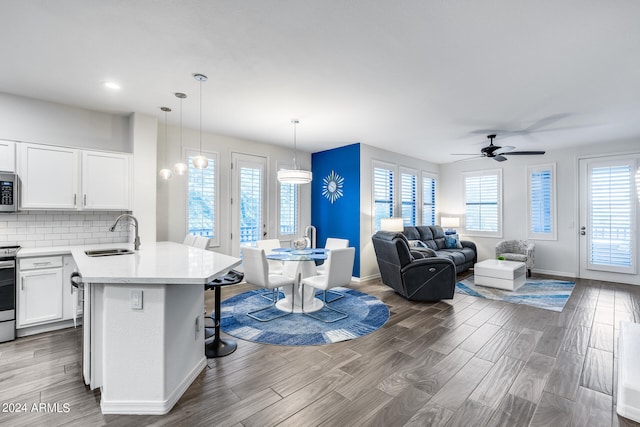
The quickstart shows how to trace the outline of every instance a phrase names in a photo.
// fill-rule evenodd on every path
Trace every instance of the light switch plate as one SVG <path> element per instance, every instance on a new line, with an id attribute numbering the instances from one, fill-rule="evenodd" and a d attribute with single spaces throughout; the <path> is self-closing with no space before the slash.
<path id="1" fill-rule="evenodd" d="M 141 290 L 131 290 L 130 293 L 130 308 L 134 310 L 142 310 L 143 306 L 143 291 Z"/>

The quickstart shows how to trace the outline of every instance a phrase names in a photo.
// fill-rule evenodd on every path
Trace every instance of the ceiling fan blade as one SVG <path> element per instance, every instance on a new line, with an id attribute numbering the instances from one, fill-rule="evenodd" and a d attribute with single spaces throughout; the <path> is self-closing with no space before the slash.
<path id="1" fill-rule="evenodd" d="M 471 156 L 475 156 L 478 154 L 476 153 L 450 153 L 450 155 L 460 155 Z"/>
<path id="2" fill-rule="evenodd" d="M 495 151 L 494 153 L 497 155 L 503 154 L 504 153 L 509 152 L 515 149 L 515 147 L 513 146 L 502 146 L 502 147 Z"/>
<path id="3" fill-rule="evenodd" d="M 475 156 L 470 158 L 460 159 L 453 162 L 461 162 L 465 161 L 472 160 L 485 157 L 486 156 Z"/>
<path id="4" fill-rule="evenodd" d="M 495 160 L 499 162 L 502 162 L 507 160 L 507 158 L 502 156 L 503 155 L 497 155 L 493 157 L 491 157 Z"/>
<path id="5" fill-rule="evenodd" d="M 508 155 L 541 155 L 545 154 L 545 151 L 512 151 L 514 152 L 509 152 L 503 153 L 501 154 Z"/>

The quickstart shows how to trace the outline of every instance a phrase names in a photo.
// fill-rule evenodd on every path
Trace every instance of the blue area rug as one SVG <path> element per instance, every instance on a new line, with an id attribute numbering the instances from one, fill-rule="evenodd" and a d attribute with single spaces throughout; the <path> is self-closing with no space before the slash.
<path id="1" fill-rule="evenodd" d="M 348 318 L 332 323 L 325 323 L 301 314 L 296 313 L 267 322 L 260 322 L 248 317 L 246 313 L 265 306 L 269 303 L 259 295 L 262 290 L 255 290 L 242 293 L 226 300 L 221 302 L 221 329 L 226 333 L 234 337 L 250 341 L 269 344 L 292 346 L 303 345 L 318 345 L 343 341 L 354 339 L 368 334 L 376 330 L 385 324 L 390 314 L 386 305 L 373 296 L 348 288 L 335 288 L 335 291 L 342 293 L 345 297 L 329 304 L 332 307 L 348 313 Z M 314 314 L 323 316 L 327 310 L 322 309 Z M 260 316 L 269 316 L 271 310 L 266 310 Z M 330 300 L 334 297 L 328 294 L 327 299 Z"/>
<path id="2" fill-rule="evenodd" d="M 522 304 L 558 312 L 562 311 L 573 290 L 575 283 L 568 281 L 527 279 L 525 284 L 516 291 L 510 291 L 475 285 L 473 276 L 469 276 L 456 284 L 456 292 L 467 295 L 477 297 L 508 302 L 518 304 Z"/>

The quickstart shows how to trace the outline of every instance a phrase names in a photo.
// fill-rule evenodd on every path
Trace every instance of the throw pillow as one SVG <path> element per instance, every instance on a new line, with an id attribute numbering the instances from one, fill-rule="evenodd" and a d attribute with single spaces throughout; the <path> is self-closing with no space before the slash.
<path id="1" fill-rule="evenodd" d="M 409 240 L 409 247 L 412 248 L 428 248 L 425 243 L 420 240 Z"/>
<path id="2" fill-rule="evenodd" d="M 460 244 L 459 236 L 456 234 L 453 234 L 449 235 L 445 235 L 445 247 L 448 249 L 461 249 L 462 247 L 461 242 Z"/>

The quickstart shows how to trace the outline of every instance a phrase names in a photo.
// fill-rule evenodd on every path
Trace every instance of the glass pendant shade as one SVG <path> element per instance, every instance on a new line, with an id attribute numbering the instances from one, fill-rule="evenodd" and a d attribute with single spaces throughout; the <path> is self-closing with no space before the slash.
<path id="1" fill-rule="evenodd" d="M 201 155 L 199 155 L 193 158 L 193 166 L 199 169 L 203 169 L 207 168 L 208 164 L 208 160 L 205 156 Z"/>
<path id="2" fill-rule="evenodd" d="M 159 175 L 162 179 L 167 180 L 172 179 L 170 178 L 174 175 L 173 174 L 171 170 L 167 168 L 164 168 L 159 171 Z"/>
<path id="3" fill-rule="evenodd" d="M 187 171 L 188 170 L 188 166 L 184 163 L 183 162 L 179 162 L 174 165 L 174 172 L 178 175 L 184 175 Z"/>
<path id="4" fill-rule="evenodd" d="M 283 183 L 298 184 L 309 184 L 312 180 L 312 172 L 310 171 L 295 169 L 285 169 L 277 171 L 277 177 L 278 181 Z"/>

